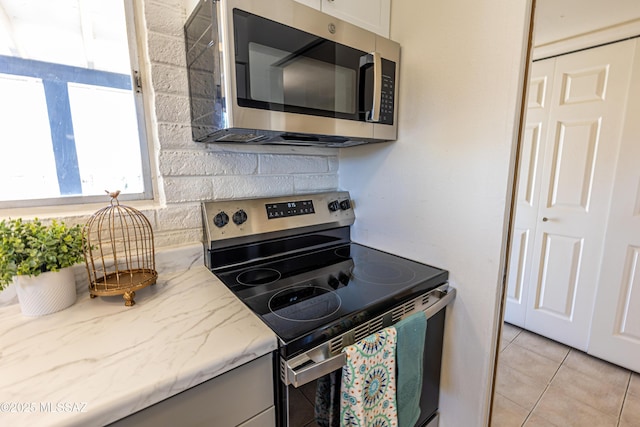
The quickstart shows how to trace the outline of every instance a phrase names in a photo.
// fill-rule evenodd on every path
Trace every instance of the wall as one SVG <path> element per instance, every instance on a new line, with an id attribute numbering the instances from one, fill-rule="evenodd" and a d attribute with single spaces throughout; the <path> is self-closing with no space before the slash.
<path id="1" fill-rule="evenodd" d="M 468 0 L 432 0 L 427 2 L 392 1 L 391 37 L 402 45 L 402 67 L 400 73 L 399 137 L 396 142 L 373 146 L 351 148 L 340 152 L 340 188 L 349 189 L 355 200 L 356 221 L 352 237 L 356 241 L 450 270 L 451 285 L 458 289 L 458 297 L 447 313 L 441 389 L 441 427 L 468 427 L 486 425 L 489 405 L 504 252 L 519 104 L 519 97 L 522 92 L 523 53 L 529 2 L 525 0 L 490 0 L 479 2 Z"/>

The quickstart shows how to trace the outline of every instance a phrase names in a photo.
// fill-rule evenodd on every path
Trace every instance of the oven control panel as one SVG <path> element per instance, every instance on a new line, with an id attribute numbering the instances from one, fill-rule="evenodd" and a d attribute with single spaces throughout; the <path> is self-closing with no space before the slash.
<path id="1" fill-rule="evenodd" d="M 225 241 L 223 245 L 232 244 L 226 242 L 230 239 L 241 238 L 245 240 L 251 237 L 273 232 L 285 232 L 289 234 L 295 234 L 297 228 L 318 227 L 327 228 L 352 225 L 355 219 L 353 203 L 348 192 L 342 191 L 266 198 L 227 200 L 203 202 L 202 207 L 205 243 L 215 246 L 217 242 Z"/>
<path id="2" fill-rule="evenodd" d="M 295 201 L 274 203 L 268 203 L 265 205 L 268 219 L 275 219 L 300 215 L 309 215 L 315 213 L 313 202 L 313 200 L 299 200 Z"/>

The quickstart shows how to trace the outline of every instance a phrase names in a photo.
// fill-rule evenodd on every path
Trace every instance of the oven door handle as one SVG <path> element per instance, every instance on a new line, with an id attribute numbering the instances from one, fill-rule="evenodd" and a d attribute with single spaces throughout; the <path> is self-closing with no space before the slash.
<path id="1" fill-rule="evenodd" d="M 281 379 L 285 385 L 292 385 L 296 388 L 319 378 L 345 366 L 347 361 L 345 353 L 341 353 L 328 357 L 321 348 L 316 348 L 308 352 L 295 357 L 287 361 L 281 361 Z M 438 300 L 424 309 L 427 319 L 433 316 L 448 305 L 456 297 L 456 292 L 455 288 L 448 288 L 448 291 L 444 291 L 436 290 L 434 293 Z"/>
<path id="2" fill-rule="evenodd" d="M 320 362 L 315 362 L 310 358 L 305 355 L 298 356 L 290 361 L 284 362 L 283 382 L 288 385 L 292 385 L 296 388 L 300 386 L 308 383 L 341 368 L 346 365 L 346 353 L 339 353 Z M 295 367 L 291 366 L 291 362 L 295 364 Z M 303 361 L 306 357 L 307 362 Z"/>

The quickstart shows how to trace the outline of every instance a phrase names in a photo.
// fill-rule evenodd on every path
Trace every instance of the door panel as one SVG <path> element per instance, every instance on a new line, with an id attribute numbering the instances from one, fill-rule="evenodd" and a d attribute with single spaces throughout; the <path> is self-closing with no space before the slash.
<path id="1" fill-rule="evenodd" d="M 523 160 L 527 162 L 523 164 L 522 177 L 519 183 L 518 193 L 521 195 L 520 202 L 532 208 L 537 207 L 537 189 L 540 158 L 540 142 L 543 126 L 543 122 L 537 122 L 527 126 L 524 133 L 523 150 L 524 153 Z"/>
<path id="2" fill-rule="evenodd" d="M 572 122 L 557 122 L 558 127 L 554 149 L 552 172 L 552 186 L 549 190 L 549 196 L 548 207 L 562 207 L 583 212 L 588 212 L 588 203 L 593 191 L 593 178 L 597 162 L 596 156 L 600 126 L 600 119 L 593 120 Z"/>
<path id="3" fill-rule="evenodd" d="M 529 279 L 532 259 L 533 241 L 537 220 L 541 178 L 540 173 L 544 147 L 542 138 L 546 133 L 551 93 L 553 85 L 554 62 L 547 61 L 533 65 L 527 97 L 528 109 L 526 120 L 526 125 L 521 148 L 521 160 L 518 172 L 518 184 L 515 195 L 517 204 L 513 231 L 511 252 L 507 275 L 507 297 L 504 318 L 507 322 L 524 328 L 524 325 L 529 287 Z"/>
<path id="4" fill-rule="evenodd" d="M 513 259 L 511 260 L 512 266 L 509 270 L 508 283 L 511 285 L 507 287 L 507 304 L 521 305 L 523 302 L 523 297 L 526 291 L 525 287 L 527 283 L 525 272 L 528 271 L 526 262 L 527 258 L 527 249 L 529 249 L 529 230 L 515 229 L 513 233 L 512 253 Z M 510 323 L 520 324 L 524 322 L 524 319 L 518 320 L 512 317 Z"/>
<path id="5" fill-rule="evenodd" d="M 631 246 L 627 250 L 627 260 L 623 275 L 623 279 L 620 296 L 621 302 L 620 306 L 616 310 L 618 316 L 616 328 L 614 333 L 634 341 L 640 345 L 640 274 L 639 256 L 640 248 Z"/>
<path id="6" fill-rule="evenodd" d="M 543 252 L 535 303 L 535 309 L 550 315 L 566 320 L 571 321 L 574 313 L 575 296 L 577 292 L 578 282 L 578 273 L 582 259 L 582 252 L 583 240 L 579 238 L 557 235 L 547 235 L 544 238 Z"/>
<path id="7" fill-rule="evenodd" d="M 563 77 L 561 105 L 591 102 L 604 101 L 604 96 L 607 83 L 608 71 L 608 66 L 604 65 L 588 69 L 564 73 Z"/>
<path id="8" fill-rule="evenodd" d="M 636 39 L 634 63 L 623 134 L 612 199 L 599 286 L 594 310 L 589 353 L 640 373 L 640 169 L 639 165 L 640 153 L 640 73 L 640 44 Z"/>

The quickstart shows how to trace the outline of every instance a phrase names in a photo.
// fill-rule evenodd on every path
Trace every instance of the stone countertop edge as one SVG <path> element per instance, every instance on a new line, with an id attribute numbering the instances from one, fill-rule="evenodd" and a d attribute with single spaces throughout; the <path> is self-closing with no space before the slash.
<path id="1" fill-rule="evenodd" d="M 202 263 L 202 253 L 186 250 L 179 262 L 175 255 L 163 254 L 169 262 L 176 268 L 172 273 L 169 268 L 160 269 L 157 284 L 137 291 L 134 307 L 125 307 L 121 296 L 90 299 L 88 293 L 80 294 L 74 305 L 62 311 L 41 317 L 24 317 L 17 305 L 0 308 L 0 425 L 59 426 L 105 425 L 120 419 L 253 360 L 276 349 L 277 343 L 275 334 L 219 281 Z"/>

